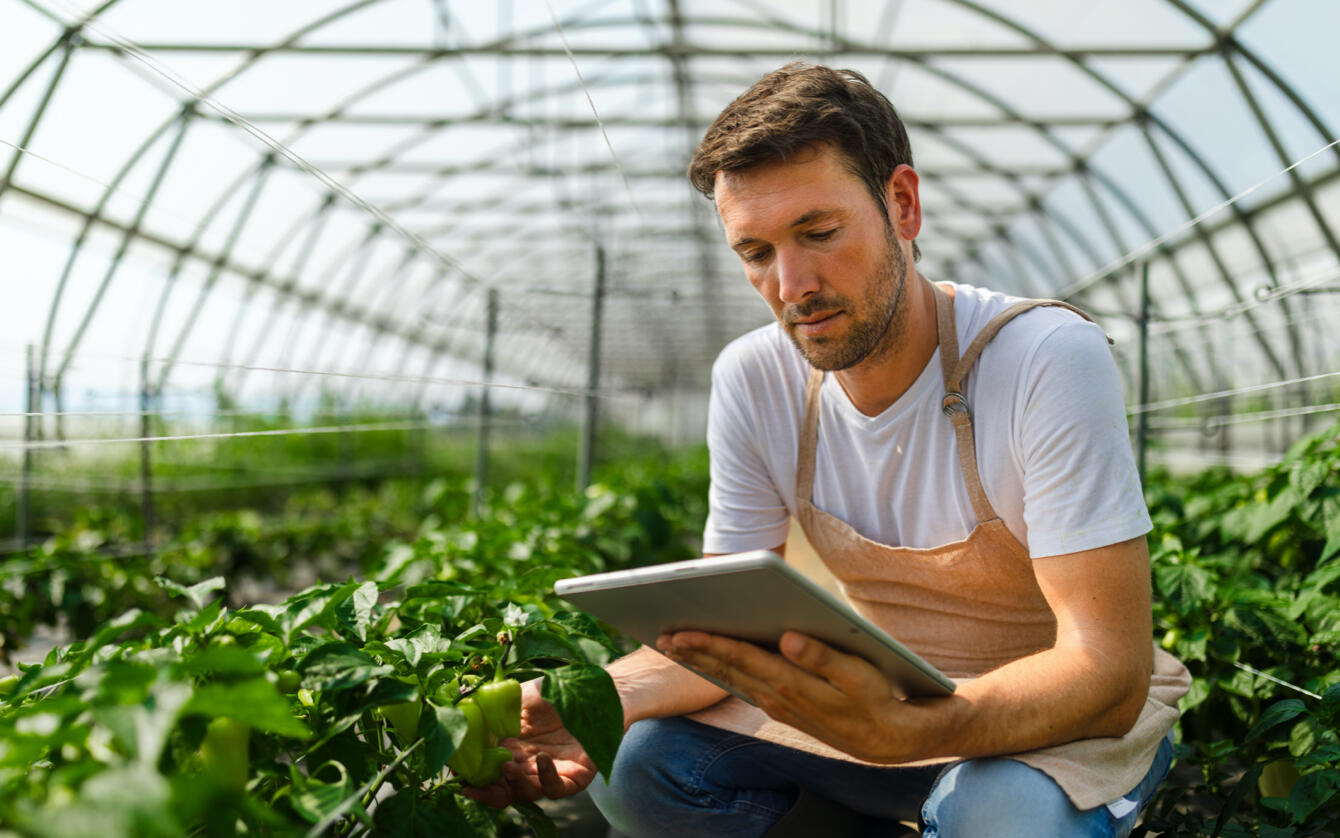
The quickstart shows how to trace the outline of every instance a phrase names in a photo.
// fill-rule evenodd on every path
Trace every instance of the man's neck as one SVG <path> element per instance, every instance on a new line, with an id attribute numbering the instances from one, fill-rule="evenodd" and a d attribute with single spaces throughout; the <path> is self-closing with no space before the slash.
<path id="1" fill-rule="evenodd" d="M 908 306 L 904 332 L 897 344 L 873 358 L 834 374 L 852 403 L 860 412 L 868 416 L 878 415 L 898 400 L 918 378 L 933 355 L 938 343 L 934 296 L 934 291 L 930 283 L 909 266 L 907 295 L 903 304 Z"/>

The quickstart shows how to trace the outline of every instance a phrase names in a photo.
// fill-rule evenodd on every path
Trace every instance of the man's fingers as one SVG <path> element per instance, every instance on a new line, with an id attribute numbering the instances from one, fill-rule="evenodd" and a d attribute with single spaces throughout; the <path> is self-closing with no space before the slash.
<path id="1" fill-rule="evenodd" d="M 511 804 L 518 797 L 505 778 L 497 781 L 489 786 L 480 788 L 468 786 L 462 787 L 461 794 L 466 797 L 477 801 L 489 807 L 501 809 Z"/>
<path id="2" fill-rule="evenodd" d="M 849 695 L 863 695 L 878 689 L 878 684 L 886 681 L 878 670 L 862 658 L 840 652 L 819 641 L 796 632 L 786 632 L 780 640 L 779 647 L 783 656 L 797 666 L 827 681 L 840 691 Z"/>
<path id="3" fill-rule="evenodd" d="M 540 788 L 544 796 L 552 799 L 562 797 L 571 793 L 568 789 L 568 785 L 560 776 L 553 760 L 547 753 L 540 753 L 536 759 L 536 765 Z"/>

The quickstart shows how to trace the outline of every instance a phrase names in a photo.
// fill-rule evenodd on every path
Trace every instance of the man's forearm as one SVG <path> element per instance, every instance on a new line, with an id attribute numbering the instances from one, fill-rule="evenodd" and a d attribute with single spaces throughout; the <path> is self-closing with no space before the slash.
<path id="1" fill-rule="evenodd" d="M 654 649 L 644 647 L 608 665 L 607 670 L 613 679 L 623 704 L 625 728 L 642 719 L 682 715 L 710 706 L 728 695 L 726 691 L 665 657 Z"/>
<path id="2" fill-rule="evenodd" d="M 1115 661 L 1098 659 L 1075 648 L 1058 648 L 1021 659 L 961 687 L 951 697 L 910 702 L 917 708 L 926 751 L 917 756 L 946 756 L 973 757 L 1031 750 L 1077 739 L 1123 735 L 1135 721 L 1147 695 L 1148 678 Z"/>

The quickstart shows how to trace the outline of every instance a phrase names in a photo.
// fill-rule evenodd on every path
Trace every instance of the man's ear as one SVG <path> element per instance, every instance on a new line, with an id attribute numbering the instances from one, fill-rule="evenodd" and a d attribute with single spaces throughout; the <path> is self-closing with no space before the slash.
<path id="1" fill-rule="evenodd" d="M 886 184 L 886 203 L 889 221 L 895 233 L 905 240 L 914 240 L 919 233 L 922 219 L 919 195 L 919 177 L 913 168 L 906 164 L 900 164 L 890 176 Z"/>

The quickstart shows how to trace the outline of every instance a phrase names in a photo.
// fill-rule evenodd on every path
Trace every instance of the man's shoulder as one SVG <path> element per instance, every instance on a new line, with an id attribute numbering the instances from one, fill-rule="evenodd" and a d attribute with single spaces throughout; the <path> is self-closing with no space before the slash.
<path id="1" fill-rule="evenodd" d="M 1039 306 L 1019 314 L 1002 327 L 992 340 L 984 360 L 993 357 L 1012 366 L 1035 354 L 1045 345 L 1047 351 L 1067 351 L 1078 346 L 1106 346 L 1106 338 L 1101 328 L 1072 311 L 1061 306 Z M 1027 299 L 976 286 L 956 284 L 956 310 L 961 341 L 970 341 L 996 316 L 1014 304 Z"/>
<path id="2" fill-rule="evenodd" d="M 713 365 L 713 377 L 715 381 L 743 380 L 748 381 L 788 374 L 793 375 L 804 370 L 803 359 L 777 323 L 771 322 L 750 331 L 728 343 L 719 353 Z"/>

